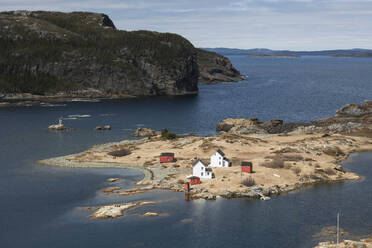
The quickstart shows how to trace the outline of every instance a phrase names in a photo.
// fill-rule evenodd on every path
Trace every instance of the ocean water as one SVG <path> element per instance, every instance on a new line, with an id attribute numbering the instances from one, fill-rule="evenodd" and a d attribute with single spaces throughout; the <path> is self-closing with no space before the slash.
<path id="1" fill-rule="evenodd" d="M 238 83 L 227 83 L 215 85 L 202 85 L 198 96 L 165 97 L 102 101 L 97 103 L 67 102 L 65 107 L 18 107 L 0 108 L 0 247 L 176 247 L 312 247 L 318 240 L 311 236 L 326 226 L 334 225 L 337 211 L 341 211 L 341 225 L 347 231 L 357 235 L 372 233 L 371 193 L 372 189 L 371 172 L 372 155 L 368 153 L 354 156 L 343 165 L 349 169 L 366 176 L 362 181 L 317 186 L 298 192 L 275 197 L 269 201 L 242 199 L 207 201 L 202 200 L 185 201 L 182 193 L 155 191 L 129 197 L 105 196 L 98 191 L 110 185 L 105 180 L 110 177 L 122 177 L 126 179 L 114 184 L 129 189 L 134 182 L 143 178 L 140 172 L 126 170 L 100 169 L 78 169 L 56 168 L 36 164 L 41 159 L 83 151 L 91 145 L 130 138 L 136 127 L 165 128 L 178 133 L 194 133 L 206 135 L 215 133 L 215 123 L 229 117 L 257 117 L 263 120 L 281 118 L 287 121 L 309 121 L 333 115 L 336 110 L 346 103 L 360 103 L 367 99 L 372 99 L 372 59 L 357 58 L 304 57 L 300 59 L 250 58 L 235 56 L 230 58 L 235 65 L 248 79 Z M 88 218 L 89 212 L 78 207 L 128 202 L 137 200 L 164 200 L 159 205 L 132 210 L 129 216 L 112 220 L 93 220 Z M 47 130 L 47 126 L 56 122 L 59 118 L 74 114 L 88 114 L 92 117 L 65 121 L 66 125 L 77 129 L 69 132 L 52 132 Z M 143 218 L 134 215 L 145 213 L 148 209 L 169 215 L 155 218 Z M 112 125 L 112 131 L 101 132 L 93 130 L 96 125 Z"/>

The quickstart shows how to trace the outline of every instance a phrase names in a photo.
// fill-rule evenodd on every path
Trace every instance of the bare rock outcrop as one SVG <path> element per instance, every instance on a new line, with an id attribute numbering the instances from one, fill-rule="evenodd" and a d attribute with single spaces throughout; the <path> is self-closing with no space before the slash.
<path id="1" fill-rule="evenodd" d="M 160 132 L 154 130 L 149 128 L 137 128 L 135 132 L 132 135 L 132 136 L 137 137 L 146 137 L 155 136 L 160 134 Z"/>
<path id="2" fill-rule="evenodd" d="M 268 134 L 266 133 L 272 134 L 290 132 L 294 130 L 300 126 L 307 126 L 310 124 L 302 123 L 284 123 L 283 120 L 278 119 L 274 119 L 270 121 L 266 122 L 261 122 L 256 118 L 252 118 L 234 119 L 231 118 L 223 120 L 222 122 L 217 123 L 216 128 L 217 131 L 221 131 L 238 134 Z"/>
<path id="3" fill-rule="evenodd" d="M 200 84 L 213 84 L 223 82 L 235 82 L 240 81 L 244 79 L 236 68 L 234 68 L 229 59 L 221 55 L 214 52 L 208 51 L 201 49 L 197 49 L 197 60 L 199 68 L 199 78 L 198 80 Z"/>
<path id="4" fill-rule="evenodd" d="M 337 110 L 335 116 L 329 118 L 318 120 L 312 121 L 313 126 L 322 127 L 330 132 L 337 133 L 352 133 L 357 134 L 372 135 L 372 101 L 366 101 L 362 104 L 348 104 Z"/>

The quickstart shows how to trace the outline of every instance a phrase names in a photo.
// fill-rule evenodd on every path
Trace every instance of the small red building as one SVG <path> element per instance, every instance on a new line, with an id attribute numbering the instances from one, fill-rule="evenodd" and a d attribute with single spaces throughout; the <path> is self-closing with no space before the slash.
<path id="1" fill-rule="evenodd" d="M 196 176 L 192 176 L 187 178 L 190 180 L 190 185 L 194 185 L 199 184 L 201 183 L 200 178 Z"/>
<path id="2" fill-rule="evenodd" d="M 243 161 L 241 164 L 241 170 L 242 172 L 251 173 L 253 172 L 253 166 L 251 162 L 249 162 Z"/>
<path id="3" fill-rule="evenodd" d="M 174 153 L 161 153 L 160 158 L 160 163 L 176 162 L 175 161 Z"/>

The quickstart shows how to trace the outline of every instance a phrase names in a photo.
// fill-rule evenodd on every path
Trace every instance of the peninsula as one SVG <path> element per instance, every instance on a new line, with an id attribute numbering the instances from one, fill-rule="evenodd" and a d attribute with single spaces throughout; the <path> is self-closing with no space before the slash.
<path id="1" fill-rule="evenodd" d="M 119 142 L 95 146 L 88 150 L 81 153 L 39 161 L 44 164 L 67 167 L 80 167 L 123 168 L 136 169 L 144 172 L 145 176 L 143 180 L 137 183 L 136 188 L 118 193 L 122 195 L 134 194 L 157 188 L 178 191 L 184 191 L 184 184 L 188 181 L 187 176 L 192 175 L 194 162 L 198 159 L 202 161 L 206 160 L 220 148 L 230 160 L 233 166 L 224 168 L 213 168 L 214 178 L 208 179 L 201 179 L 201 184 L 193 185 L 190 194 L 191 198 L 214 199 L 218 196 L 227 197 L 252 197 L 256 198 L 296 190 L 306 185 L 325 182 L 336 182 L 348 180 L 356 180 L 360 177 L 354 173 L 345 171 L 339 164 L 352 152 L 372 151 L 372 101 L 367 101 L 362 104 L 349 104 L 338 110 L 334 117 L 315 121 L 311 123 L 284 123 L 280 120 L 274 120 L 267 122 L 261 122 L 256 119 L 227 119 L 217 124 L 218 134 L 208 137 L 198 137 L 194 136 L 178 137 L 171 135 L 157 134 L 138 140 L 126 140 Z M 160 154 L 166 152 L 174 153 L 176 161 L 168 163 L 160 163 L 159 158 Z M 253 163 L 253 173 L 242 173 L 241 165 L 244 160 Z M 124 151 L 123 156 L 116 155 L 112 152 Z"/>

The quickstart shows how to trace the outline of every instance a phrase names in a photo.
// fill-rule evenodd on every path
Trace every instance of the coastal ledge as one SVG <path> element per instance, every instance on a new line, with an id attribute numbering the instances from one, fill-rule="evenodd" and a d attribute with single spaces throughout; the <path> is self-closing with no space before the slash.
<path id="1" fill-rule="evenodd" d="M 192 165 L 196 157 L 200 159 L 206 159 L 218 149 L 222 149 L 232 162 L 232 167 L 222 168 L 212 168 L 216 178 L 201 181 L 200 185 L 193 185 L 188 195 L 190 199 L 202 198 L 212 200 L 219 196 L 227 198 L 241 197 L 260 198 L 296 190 L 312 184 L 335 182 L 361 179 L 357 174 L 345 171 L 339 164 L 353 152 L 372 151 L 371 130 L 372 102 L 367 102 L 361 105 L 347 105 L 340 110 L 335 117 L 313 122 L 312 125 L 286 125 L 284 129 L 276 125 L 285 125 L 277 120 L 270 123 L 276 127 L 274 128 L 258 121 L 234 121 L 244 126 L 235 126 L 226 132 L 223 131 L 216 135 L 205 137 L 188 136 L 169 140 L 165 139 L 160 135 L 149 137 L 139 140 L 125 140 L 120 142 L 97 145 L 88 150 L 81 153 L 39 161 L 44 164 L 66 167 L 93 168 L 113 168 L 134 169 L 144 172 L 144 180 L 136 184 L 137 188 L 123 192 L 117 191 L 122 196 L 141 193 L 154 189 L 167 189 L 180 192 L 184 191 L 185 178 L 192 173 Z M 169 163 L 159 163 L 159 153 L 172 151 L 176 155 L 177 161 Z M 254 169 L 252 174 L 241 173 L 241 161 L 252 161 Z M 130 154 L 120 157 L 110 156 L 110 152 L 124 149 L 130 150 Z M 253 184 L 245 185 L 244 181 L 248 178 L 253 179 Z"/>

